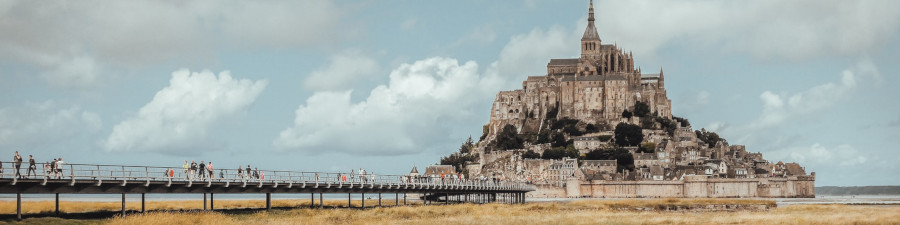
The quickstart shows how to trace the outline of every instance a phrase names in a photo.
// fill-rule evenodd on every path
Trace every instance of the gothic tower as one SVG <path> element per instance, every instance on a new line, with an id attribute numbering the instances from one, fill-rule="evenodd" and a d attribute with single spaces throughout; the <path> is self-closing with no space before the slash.
<path id="1" fill-rule="evenodd" d="M 581 40 L 581 59 L 594 59 L 598 58 L 600 54 L 601 42 L 596 28 L 594 24 L 594 12 L 592 0 L 591 0 L 589 9 L 588 24 Z"/>

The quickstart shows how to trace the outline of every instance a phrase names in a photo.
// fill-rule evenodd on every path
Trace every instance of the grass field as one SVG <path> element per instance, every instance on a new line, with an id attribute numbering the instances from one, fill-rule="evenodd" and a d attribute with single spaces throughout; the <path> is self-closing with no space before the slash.
<path id="1" fill-rule="evenodd" d="M 115 218 L 87 220 L 51 218 L 53 217 L 23 219 L 22 224 L 183 224 L 245 225 L 250 224 L 513 224 L 517 225 L 528 224 L 900 224 L 900 206 L 801 205 L 785 206 L 766 211 L 730 211 L 708 212 L 654 210 L 666 206 L 692 206 L 712 204 L 773 204 L 772 201 L 759 200 L 707 199 L 635 199 L 631 200 L 584 200 L 568 202 L 549 202 L 514 205 L 500 204 L 488 204 L 482 205 L 470 204 L 396 207 L 360 209 L 308 209 L 304 208 L 266 211 L 251 210 L 240 212 L 152 212 L 144 214 L 131 214 L 124 218 Z M 178 209 L 182 204 L 196 205 L 197 201 L 189 202 L 148 202 L 158 209 Z M 231 205 L 237 207 L 259 207 L 261 201 L 221 201 L 223 206 Z M 104 203 L 82 203 L 88 205 L 98 204 L 94 208 L 109 210 Z M 0 210 L 6 213 L 9 202 L 2 202 Z M 0 224 L 20 224 L 13 220 L 6 220 Z M 291 202 L 281 203 L 275 201 L 274 205 L 290 206 Z M 325 204 L 347 204 L 340 201 L 330 201 Z"/>

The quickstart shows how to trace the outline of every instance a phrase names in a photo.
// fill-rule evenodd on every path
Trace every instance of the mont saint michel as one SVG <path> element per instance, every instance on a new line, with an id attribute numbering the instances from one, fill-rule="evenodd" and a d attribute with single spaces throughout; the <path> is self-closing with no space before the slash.
<path id="1" fill-rule="evenodd" d="M 815 172 L 807 173 L 802 165 L 794 162 L 769 162 L 758 152 L 752 152 L 742 145 L 731 145 L 716 133 L 702 129 L 694 130 L 688 119 L 672 116 L 672 102 L 666 94 L 664 70 L 649 74 L 635 67 L 635 55 L 608 41 L 604 42 L 595 25 L 594 5 L 591 0 L 588 11 L 587 24 L 580 42 L 570 45 L 581 50 L 580 58 L 550 59 L 546 67 L 546 75 L 529 77 L 522 82 L 522 89 L 498 92 L 490 113 L 490 122 L 483 127 L 483 136 L 468 149 L 442 159 L 442 163 L 451 164 L 428 170 L 455 174 L 459 172 L 469 177 L 521 181 L 539 185 L 539 190 L 528 194 L 534 197 L 602 197 L 607 198 L 654 197 L 815 197 Z"/>

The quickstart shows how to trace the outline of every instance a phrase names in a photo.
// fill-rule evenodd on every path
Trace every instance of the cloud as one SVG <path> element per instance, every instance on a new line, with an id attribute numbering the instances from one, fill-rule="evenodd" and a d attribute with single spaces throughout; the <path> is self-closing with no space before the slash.
<path id="1" fill-rule="evenodd" d="M 318 92 L 306 100 L 306 104 L 298 106 L 294 125 L 282 131 L 273 143 L 278 149 L 311 153 L 332 152 L 352 153 L 362 155 L 389 155 L 410 154 L 425 151 L 429 146 L 456 139 L 447 135 L 455 130 L 468 129 L 468 125 L 476 118 L 481 118 L 482 114 L 472 110 L 479 104 L 483 103 L 493 95 L 497 84 L 493 80 L 493 75 L 479 75 L 477 63 L 471 61 L 461 64 L 455 59 L 438 57 L 434 57 L 407 64 L 402 64 L 391 72 L 388 84 L 379 86 L 373 89 L 365 100 L 360 102 L 351 102 L 351 91 L 333 92 Z"/>
<path id="2" fill-rule="evenodd" d="M 410 19 L 405 20 L 400 26 L 402 30 L 410 30 L 416 27 L 418 21 L 417 20 L 413 18 L 408 18 Z"/>
<path id="3" fill-rule="evenodd" d="M 868 79 L 881 77 L 877 69 L 870 61 L 864 60 L 857 64 L 854 68 L 843 71 L 838 82 L 831 82 L 813 87 L 803 92 L 791 95 L 783 94 L 779 95 L 769 91 L 764 92 L 759 96 L 763 103 L 763 111 L 758 120 L 751 125 L 753 127 L 769 127 L 778 125 L 791 118 L 816 112 L 831 106 L 837 102 L 846 98 L 848 94 L 855 90 L 860 79 Z"/>
<path id="4" fill-rule="evenodd" d="M 42 149 L 55 144 L 66 145 L 66 141 L 77 137 L 98 132 L 103 123 L 98 114 L 81 109 L 78 105 L 64 106 L 52 101 L 38 103 L 27 103 L 21 106 L 11 106 L 0 108 L 0 148 L 10 149 L 24 147 Z M 50 140 L 62 140 L 60 141 L 48 141 Z"/>
<path id="5" fill-rule="evenodd" d="M 870 160 L 869 158 L 858 151 L 853 147 L 849 145 L 840 145 L 830 149 L 823 146 L 818 143 L 816 143 L 807 148 L 803 148 L 795 149 L 790 153 L 790 157 L 798 162 L 809 166 L 822 168 L 827 167 L 832 167 L 836 165 L 843 166 L 853 166 L 863 164 Z"/>
<path id="6" fill-rule="evenodd" d="M 900 14 L 895 9 L 900 7 L 900 2 L 887 0 L 875 1 L 806 0 L 786 2 L 774 0 L 758 1 L 599 1 L 595 5 L 599 12 L 596 16 L 599 31 L 604 40 L 618 40 L 620 44 L 633 46 L 635 54 L 646 57 L 652 56 L 662 46 L 670 42 L 680 42 L 717 49 L 750 53 L 760 59 L 773 59 L 784 58 L 796 60 L 832 55 L 860 55 L 877 48 L 891 38 L 900 26 Z"/>
<path id="7" fill-rule="evenodd" d="M 363 53 L 357 50 L 349 50 L 332 56 L 329 65 L 315 70 L 307 77 L 304 83 L 304 87 L 311 90 L 318 91 L 345 90 L 351 87 L 358 82 L 370 80 L 372 75 L 378 72 L 379 68 L 377 61 L 364 55 Z"/>
<path id="8" fill-rule="evenodd" d="M 87 87 L 102 79 L 98 77 L 114 76 L 108 71 L 120 68 L 135 68 L 178 59 L 191 60 L 223 50 L 238 50 L 268 48 L 280 49 L 312 46 L 333 41 L 339 32 L 352 32 L 338 26 L 342 12 L 332 1 L 283 1 L 239 2 L 224 4 L 208 1 L 134 1 L 124 2 L 90 1 L 77 3 L 20 1 L 3 1 L 0 7 L 0 39 L 0 59 L 22 63 L 40 71 L 50 84 L 80 87 Z"/>
<path id="9" fill-rule="evenodd" d="M 577 34 L 579 29 L 569 30 L 559 26 L 553 26 L 546 30 L 535 28 L 528 33 L 513 36 L 501 51 L 496 66 L 502 76 L 511 78 L 519 81 L 526 76 L 531 75 L 546 75 L 546 66 L 551 58 L 577 58 L 579 53 L 580 34 Z M 515 85 L 515 81 L 508 84 Z M 521 88 L 520 83 L 519 84 L 517 88 Z"/>
<path id="10" fill-rule="evenodd" d="M 185 150 L 189 148 L 196 150 L 203 150 L 208 129 L 216 122 L 239 113 L 246 111 L 268 84 L 267 80 L 255 81 L 247 79 L 233 79 L 228 71 L 221 72 L 218 76 L 209 71 L 193 72 L 186 70 L 179 70 L 172 73 L 169 85 L 156 93 L 152 101 L 142 107 L 137 114 L 121 122 L 114 127 L 112 132 L 102 144 L 107 151 L 166 151 L 171 152 Z"/>

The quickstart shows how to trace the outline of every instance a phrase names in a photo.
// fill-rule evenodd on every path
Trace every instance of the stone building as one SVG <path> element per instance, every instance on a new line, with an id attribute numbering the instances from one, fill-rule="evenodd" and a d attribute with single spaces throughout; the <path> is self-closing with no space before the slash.
<path id="1" fill-rule="evenodd" d="M 671 119 L 671 102 L 666 95 L 664 75 L 662 69 L 656 74 L 642 74 L 640 68 L 635 68 L 633 55 L 624 51 L 614 44 L 604 44 L 594 24 L 594 10 L 592 2 L 589 8 L 588 23 L 579 46 L 581 53 L 579 58 L 561 59 L 551 59 L 547 65 L 546 76 L 530 76 L 522 83 L 522 89 L 499 92 L 493 104 L 490 122 L 484 127 L 489 137 L 494 137 L 507 123 L 516 126 L 520 132 L 537 133 L 540 122 L 548 112 L 555 110 L 558 117 L 576 118 L 589 123 L 600 123 L 615 124 L 622 120 L 622 112 L 627 109 L 632 110 L 637 100 L 646 103 L 652 111 L 663 117 Z M 531 124 L 527 123 L 526 117 L 533 120 Z"/>

